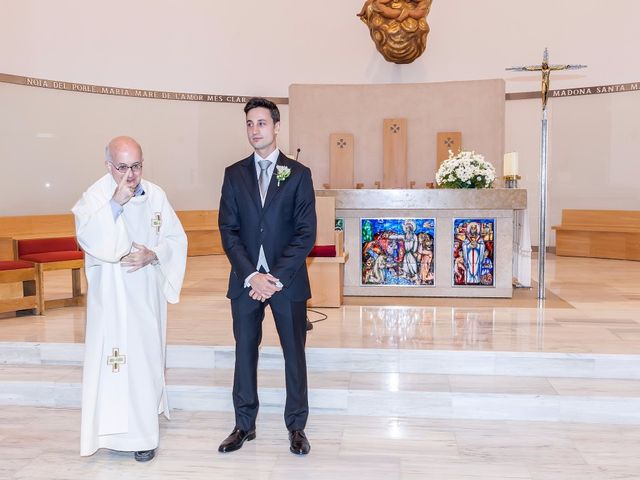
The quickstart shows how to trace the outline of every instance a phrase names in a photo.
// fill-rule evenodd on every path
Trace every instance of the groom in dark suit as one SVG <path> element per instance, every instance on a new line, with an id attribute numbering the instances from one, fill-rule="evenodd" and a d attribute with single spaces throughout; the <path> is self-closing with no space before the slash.
<path id="1" fill-rule="evenodd" d="M 310 169 L 297 162 L 290 160 L 277 149 L 276 139 L 280 126 L 280 114 L 276 104 L 264 98 L 252 98 L 245 106 L 247 137 L 255 152 L 245 159 L 226 168 L 219 210 L 219 226 L 223 247 L 232 267 L 227 295 L 231 302 L 234 338 L 236 342 L 233 399 L 235 414 L 235 428 L 219 447 L 219 452 L 229 452 L 240 449 L 244 442 L 256 438 L 255 423 L 259 405 L 257 390 L 258 349 L 262 334 L 262 323 L 267 303 L 271 308 L 285 359 L 286 399 L 284 418 L 289 433 L 290 451 L 300 455 L 310 452 L 310 445 L 304 432 L 308 414 L 307 377 L 305 353 L 306 331 L 306 302 L 311 296 L 306 264 L 306 258 L 314 245 L 316 236 L 315 196 Z"/>

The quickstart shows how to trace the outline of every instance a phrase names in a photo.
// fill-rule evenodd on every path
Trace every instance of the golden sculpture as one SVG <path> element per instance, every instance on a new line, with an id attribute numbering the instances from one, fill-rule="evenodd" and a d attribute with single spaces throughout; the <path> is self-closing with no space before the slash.
<path id="1" fill-rule="evenodd" d="M 430 30 L 426 18 L 429 12 L 433 0 L 410 1 L 406 0 L 367 0 L 358 16 L 369 28 L 371 36 L 378 50 L 387 61 L 399 64 L 407 64 L 412 62 L 416 59 L 426 50 L 427 36 Z"/>

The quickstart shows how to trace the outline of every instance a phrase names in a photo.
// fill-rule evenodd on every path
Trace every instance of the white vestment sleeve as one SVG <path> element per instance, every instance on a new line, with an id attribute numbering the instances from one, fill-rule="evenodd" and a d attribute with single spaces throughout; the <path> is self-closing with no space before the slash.
<path id="1" fill-rule="evenodd" d="M 75 217 L 77 239 L 82 249 L 89 255 L 103 262 L 112 263 L 118 263 L 123 256 L 127 255 L 130 251 L 132 243 L 130 239 L 121 216 L 115 221 L 114 220 L 109 198 L 105 199 L 93 193 L 85 192 L 82 197 L 72 209 Z"/>
<path id="2" fill-rule="evenodd" d="M 187 238 L 182 226 L 175 212 L 165 197 L 162 203 L 162 223 L 160 229 L 160 237 L 156 246 L 151 247 L 158 259 L 158 265 L 156 265 L 159 275 L 160 287 L 166 299 L 170 303 L 178 303 L 185 272 L 187 253 Z"/>

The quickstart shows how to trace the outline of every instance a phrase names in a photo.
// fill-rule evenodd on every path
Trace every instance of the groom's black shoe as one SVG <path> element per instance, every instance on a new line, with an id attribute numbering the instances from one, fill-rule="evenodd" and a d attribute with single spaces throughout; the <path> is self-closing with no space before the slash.
<path id="1" fill-rule="evenodd" d="M 139 451 L 134 452 L 134 457 L 136 461 L 141 462 L 146 462 L 152 460 L 155 456 L 155 449 L 151 449 L 153 450 Z"/>
<path id="2" fill-rule="evenodd" d="M 305 435 L 304 430 L 293 430 L 289 432 L 290 447 L 290 451 L 295 454 L 301 455 L 305 455 L 309 453 L 311 447 L 309 442 Z"/>
<path id="3" fill-rule="evenodd" d="M 232 432 L 219 446 L 218 451 L 222 453 L 226 453 L 234 451 L 240 449 L 245 441 L 250 441 L 256 438 L 255 430 L 247 431 L 240 430 L 236 427 Z"/>

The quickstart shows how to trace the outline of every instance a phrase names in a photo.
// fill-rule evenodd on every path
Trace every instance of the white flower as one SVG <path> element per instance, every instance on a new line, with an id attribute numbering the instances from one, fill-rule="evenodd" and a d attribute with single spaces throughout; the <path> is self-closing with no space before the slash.
<path id="1" fill-rule="evenodd" d="M 277 186 L 279 187 L 281 182 L 283 182 L 289 177 L 291 173 L 291 169 L 289 167 L 278 165 L 276 165 L 276 167 L 277 173 L 276 171 Z"/>
<path id="2" fill-rule="evenodd" d="M 473 151 L 462 151 L 456 154 L 449 150 L 449 158 L 442 163 L 436 174 L 436 181 L 439 186 L 453 188 L 490 188 L 496 177 L 495 170 L 492 164 L 486 161 L 483 155 L 477 154 Z"/>

